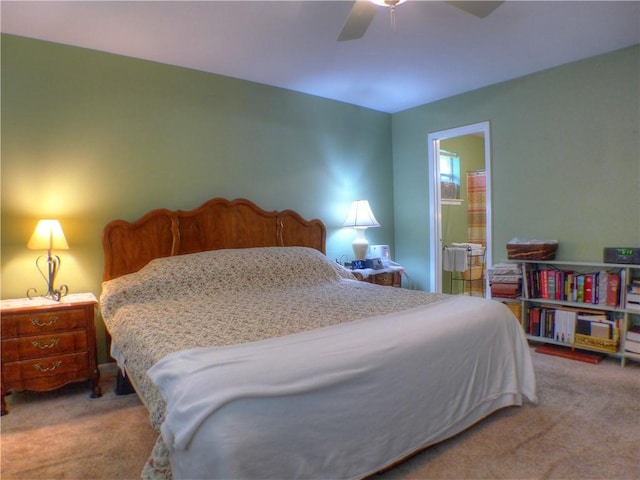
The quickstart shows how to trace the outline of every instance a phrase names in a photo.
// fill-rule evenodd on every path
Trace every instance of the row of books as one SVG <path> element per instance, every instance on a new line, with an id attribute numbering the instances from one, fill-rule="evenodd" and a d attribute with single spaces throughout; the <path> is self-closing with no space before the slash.
<path id="1" fill-rule="evenodd" d="M 529 308 L 524 328 L 529 335 L 549 338 L 568 345 L 573 345 L 576 333 L 604 339 L 614 339 L 615 329 L 620 328 L 620 319 L 604 312 L 584 311 L 573 309 L 562 309 L 536 306 Z"/>
<path id="2" fill-rule="evenodd" d="M 627 331 L 625 339 L 625 351 L 637 354 L 640 354 L 640 325 L 635 325 L 637 326 L 633 326 Z"/>
<path id="3" fill-rule="evenodd" d="M 523 275 L 523 292 L 526 298 L 534 298 L 575 302 L 604 305 L 612 307 L 618 307 L 622 306 L 621 290 L 620 286 L 625 284 L 625 270 L 620 270 L 619 272 L 603 271 L 591 273 L 580 273 L 568 270 L 562 270 L 547 268 L 538 269 L 534 266 L 525 264 L 525 271 Z"/>

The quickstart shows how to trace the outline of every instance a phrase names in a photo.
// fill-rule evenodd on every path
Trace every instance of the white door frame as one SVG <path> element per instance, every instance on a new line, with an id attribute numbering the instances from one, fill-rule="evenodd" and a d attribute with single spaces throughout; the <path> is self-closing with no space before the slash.
<path id="1" fill-rule="evenodd" d="M 484 137 L 484 148 L 486 179 L 486 240 L 487 244 L 485 261 L 487 266 L 492 265 L 492 235 L 491 192 L 490 125 L 487 121 L 432 133 L 428 135 L 428 150 L 430 197 L 430 292 L 442 292 L 442 254 L 441 207 L 440 172 L 439 160 L 440 141 L 451 138 L 465 135 L 482 133 Z M 485 275 L 485 296 L 489 296 L 488 280 Z"/>

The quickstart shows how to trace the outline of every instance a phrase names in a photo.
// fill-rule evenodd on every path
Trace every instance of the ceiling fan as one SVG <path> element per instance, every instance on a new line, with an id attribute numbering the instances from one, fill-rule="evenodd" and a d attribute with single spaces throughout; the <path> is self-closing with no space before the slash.
<path id="1" fill-rule="evenodd" d="M 348 16 L 344 26 L 338 38 L 338 41 L 354 40 L 363 37 L 379 6 L 385 6 L 391 8 L 392 18 L 397 5 L 405 2 L 407 0 L 356 0 Z M 470 1 L 447 1 L 443 2 L 460 9 L 477 17 L 482 18 L 486 17 L 505 1 L 484 1 L 472 0 Z"/>

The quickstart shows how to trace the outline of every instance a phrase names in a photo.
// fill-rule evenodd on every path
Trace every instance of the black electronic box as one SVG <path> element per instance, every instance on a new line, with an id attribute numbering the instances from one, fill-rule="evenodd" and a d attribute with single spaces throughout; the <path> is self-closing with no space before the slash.
<path id="1" fill-rule="evenodd" d="M 640 247 L 606 247 L 604 250 L 604 263 L 629 264 L 640 264 Z"/>

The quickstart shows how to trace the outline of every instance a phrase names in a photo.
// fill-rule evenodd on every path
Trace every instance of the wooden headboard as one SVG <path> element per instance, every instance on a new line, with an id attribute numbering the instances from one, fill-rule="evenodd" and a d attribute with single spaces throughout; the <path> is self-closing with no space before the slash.
<path id="1" fill-rule="evenodd" d="M 308 221 L 292 210 L 267 212 L 247 199 L 228 200 L 216 197 L 191 211 L 159 209 L 151 211 L 135 222 L 115 220 L 107 224 L 103 232 L 104 266 L 103 280 L 109 280 L 138 270 L 155 258 L 219 249 L 282 246 L 304 246 L 314 248 L 325 254 L 326 229 L 323 223 L 316 219 Z"/>

